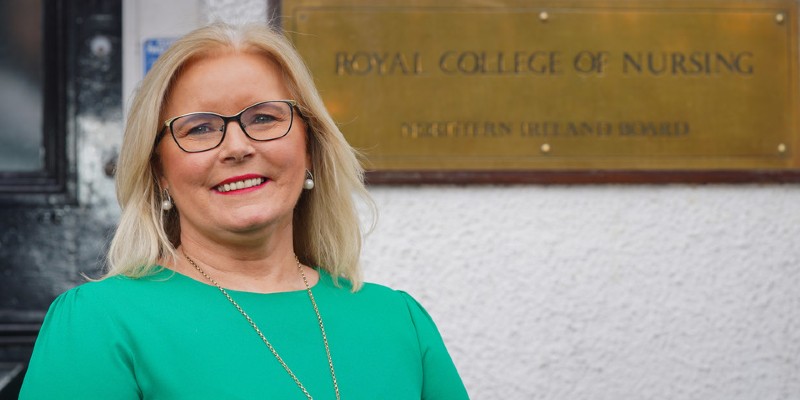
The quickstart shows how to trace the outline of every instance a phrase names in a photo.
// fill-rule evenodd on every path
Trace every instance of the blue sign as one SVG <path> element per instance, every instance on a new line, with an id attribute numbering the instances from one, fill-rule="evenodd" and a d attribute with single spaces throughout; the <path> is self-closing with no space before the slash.
<path id="1" fill-rule="evenodd" d="M 147 73 L 161 54 L 166 51 L 169 47 L 177 38 L 154 38 L 145 40 L 143 47 L 143 52 L 144 66 L 143 75 Z"/>

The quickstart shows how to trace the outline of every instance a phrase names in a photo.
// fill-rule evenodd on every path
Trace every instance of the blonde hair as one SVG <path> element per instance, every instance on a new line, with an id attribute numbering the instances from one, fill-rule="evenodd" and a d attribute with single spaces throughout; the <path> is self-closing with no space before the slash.
<path id="1" fill-rule="evenodd" d="M 152 273 L 161 260 L 176 260 L 176 248 L 180 243 L 180 231 L 177 210 L 161 211 L 162 194 L 158 181 L 158 162 L 154 151 L 156 138 L 161 128 L 160 116 L 172 84 L 187 62 L 220 50 L 251 52 L 263 55 L 277 64 L 282 71 L 287 88 L 295 100 L 307 126 L 308 147 L 315 181 L 314 190 L 304 190 L 295 208 L 293 220 L 294 251 L 302 263 L 326 269 L 334 279 L 343 277 L 351 281 L 353 290 L 358 290 L 362 282 L 359 261 L 361 246 L 361 230 L 354 196 L 361 197 L 374 217 L 374 205 L 363 184 L 363 170 L 354 151 L 350 146 L 327 111 L 304 63 L 292 45 L 279 33 L 266 26 L 250 25 L 235 27 L 220 22 L 193 31 L 175 42 L 157 61 L 144 79 L 133 101 L 126 125 L 116 173 L 117 198 L 122 210 L 120 221 L 111 243 L 107 258 L 108 268 L 105 277 L 116 275 L 139 277 Z"/>

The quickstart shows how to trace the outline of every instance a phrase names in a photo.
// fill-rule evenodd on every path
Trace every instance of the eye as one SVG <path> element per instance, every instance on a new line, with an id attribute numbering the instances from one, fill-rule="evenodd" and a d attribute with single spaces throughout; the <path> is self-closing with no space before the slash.
<path id="1" fill-rule="evenodd" d="M 247 125 L 260 124 L 269 124 L 273 123 L 279 119 L 276 116 L 264 113 L 260 113 L 252 116 L 249 119 Z"/>
<path id="2" fill-rule="evenodd" d="M 195 114 L 190 114 L 175 120 L 172 126 L 174 132 L 179 138 L 183 138 L 191 136 L 196 138 L 200 137 L 221 131 L 223 122 L 218 116 L 212 114 L 199 113 Z"/>
<path id="3" fill-rule="evenodd" d="M 209 123 L 205 123 L 198 125 L 189 127 L 185 132 L 185 136 L 192 135 L 200 135 L 210 133 L 216 131 Z"/>

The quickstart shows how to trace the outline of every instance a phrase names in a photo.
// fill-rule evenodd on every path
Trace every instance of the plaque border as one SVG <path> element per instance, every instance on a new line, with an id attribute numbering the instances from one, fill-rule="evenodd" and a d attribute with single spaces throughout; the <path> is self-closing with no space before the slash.
<path id="1" fill-rule="evenodd" d="M 367 171 L 365 179 L 368 185 L 440 184 L 480 184 L 484 185 L 499 184 L 505 185 L 522 184 L 543 184 L 547 185 L 562 184 L 566 185 L 579 184 L 666 184 L 679 183 L 702 184 L 706 183 L 731 184 L 788 183 L 800 183 L 800 169 L 788 170 L 606 170 L 520 170 L 498 171 L 430 171 L 426 170 L 380 171 Z"/>
<path id="2" fill-rule="evenodd" d="M 529 184 L 555 185 L 616 184 L 628 185 L 647 184 L 800 184 L 800 168 L 757 169 L 688 169 L 648 170 L 626 169 L 506 170 L 366 170 L 365 181 L 368 185 L 403 185 L 426 184 L 465 185 L 473 184 L 482 185 L 506 185 Z M 771 9 L 789 6 L 784 9 L 790 33 L 787 54 L 793 67 L 789 72 L 789 82 L 794 88 L 788 100 L 798 105 L 800 97 L 800 22 L 800 0 L 786 0 L 736 1 L 729 3 L 718 0 L 704 0 L 705 5 L 714 8 L 736 4 L 739 8 L 752 10 L 767 7 Z M 282 32 L 292 16 L 284 14 L 286 0 L 267 0 L 270 12 L 269 23 Z M 613 0 L 603 5 L 616 7 L 636 5 L 646 8 L 656 7 L 658 1 L 651 2 L 639 0 Z M 562 6 L 597 7 L 595 3 L 578 0 L 565 2 Z M 679 7 L 691 4 L 693 8 L 701 8 L 695 2 L 675 1 L 674 6 Z M 800 145 L 800 123 L 795 121 L 796 129 L 794 142 Z M 534 1 L 529 6 L 553 5 L 547 1 Z M 386 0 L 388 9 L 398 5 L 391 0 Z M 358 0 L 353 0 L 351 6 L 364 5 Z"/>

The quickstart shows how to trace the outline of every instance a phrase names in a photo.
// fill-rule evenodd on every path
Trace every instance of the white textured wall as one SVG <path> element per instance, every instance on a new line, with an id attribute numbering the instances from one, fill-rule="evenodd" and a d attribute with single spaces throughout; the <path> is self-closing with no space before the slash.
<path id="1" fill-rule="evenodd" d="M 417 297 L 436 319 L 473 399 L 664 399 L 733 400 L 800 399 L 800 201 L 799 186 L 644 186 L 372 187 L 381 212 L 378 229 L 368 238 L 364 254 L 368 279 L 405 289 Z"/>
<path id="2" fill-rule="evenodd" d="M 729 400 L 800 399 L 800 185 L 603 186 L 406 186 L 370 188 L 381 210 L 377 229 L 366 241 L 364 256 L 367 279 L 408 291 L 418 298 L 436 319 L 473 399 L 634 400 L 666 399 Z M 266 19 L 265 1 L 202 0 L 201 9 L 207 20 L 262 21 Z"/>

